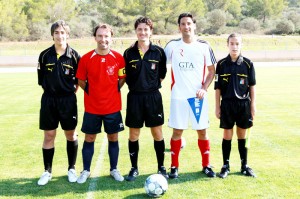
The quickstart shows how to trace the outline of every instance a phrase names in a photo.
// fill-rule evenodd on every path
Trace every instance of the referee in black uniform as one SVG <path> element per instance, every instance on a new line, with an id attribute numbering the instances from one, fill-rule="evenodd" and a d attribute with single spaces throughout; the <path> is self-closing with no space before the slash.
<path id="1" fill-rule="evenodd" d="M 138 39 L 133 46 L 125 50 L 124 54 L 126 74 L 126 80 L 129 90 L 127 97 L 127 107 L 125 124 L 130 128 L 128 145 L 131 163 L 132 167 L 128 175 L 125 179 L 128 181 L 133 181 L 139 175 L 138 168 L 138 160 L 140 127 L 141 129 L 145 121 L 145 127 L 150 127 L 154 142 L 154 149 L 155 149 L 158 166 L 158 172 L 168 178 L 164 164 L 164 160 L 165 144 L 162 131 L 162 124 L 164 124 L 164 116 L 162 98 L 161 94 L 159 90 L 161 87 L 161 81 L 165 78 L 167 70 L 166 65 L 166 57 L 164 51 L 161 47 L 154 45 L 150 42 L 150 38 L 153 28 L 153 23 L 148 17 L 139 17 L 134 24 L 136 34 Z"/>
<path id="2" fill-rule="evenodd" d="M 54 143 L 56 135 L 56 131 L 59 123 L 64 131 L 67 141 L 68 169 L 68 178 L 69 182 L 76 182 L 77 178 L 75 170 L 75 166 L 78 147 L 77 134 L 75 131 L 77 124 L 77 99 L 75 93 L 78 87 L 77 79 L 75 77 L 78 66 L 78 62 L 80 58 L 79 54 L 67 44 L 67 39 L 69 36 L 70 28 L 62 19 L 52 24 L 51 29 L 51 33 L 54 43 L 55 44 L 40 53 L 38 62 L 39 62 L 37 70 L 38 76 L 38 84 L 43 88 L 44 92 L 41 99 L 41 103 L 39 128 L 44 131 L 44 138 L 42 150 L 43 152 L 44 168 L 45 170 L 38 182 L 38 185 L 45 185 L 52 179 L 52 165 L 55 148 L 54 147 Z"/>
<path id="3" fill-rule="evenodd" d="M 221 178 L 226 178 L 230 171 L 229 159 L 231 150 L 231 143 L 233 135 L 233 126 L 236 125 L 236 131 L 238 139 L 238 146 L 241 162 L 241 173 L 247 176 L 255 177 L 256 176 L 252 169 L 247 164 L 247 156 L 248 152 L 246 146 L 246 130 L 252 127 L 255 114 L 255 87 L 256 81 L 255 76 L 255 72 L 253 64 L 250 60 L 241 55 L 242 39 L 240 35 L 236 33 L 232 33 L 227 40 L 227 44 L 229 51 L 229 55 L 225 58 L 220 60 L 217 64 L 215 79 L 216 109 L 215 113 L 217 118 L 220 119 L 220 128 L 224 129 L 222 145 L 223 159 L 223 166 L 218 176 Z"/>

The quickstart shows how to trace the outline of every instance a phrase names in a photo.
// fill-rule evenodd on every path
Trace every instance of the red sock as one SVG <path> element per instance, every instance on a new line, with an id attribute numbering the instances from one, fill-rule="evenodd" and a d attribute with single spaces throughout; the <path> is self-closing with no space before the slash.
<path id="1" fill-rule="evenodd" d="M 171 149 L 171 167 L 173 167 L 173 166 L 177 168 L 179 167 L 179 159 L 178 161 L 179 154 L 181 147 L 181 139 L 179 140 L 175 140 L 171 139 L 170 141 Z"/>
<path id="2" fill-rule="evenodd" d="M 210 149 L 210 145 L 209 140 L 199 140 L 198 138 L 198 146 L 200 150 L 200 152 L 202 156 L 202 166 L 205 167 L 209 166 L 210 165 L 209 160 Z"/>

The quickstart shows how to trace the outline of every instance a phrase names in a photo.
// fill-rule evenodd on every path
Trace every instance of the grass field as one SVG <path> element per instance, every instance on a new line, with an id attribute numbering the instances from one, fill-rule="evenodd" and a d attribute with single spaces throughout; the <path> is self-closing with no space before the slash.
<path id="1" fill-rule="evenodd" d="M 300 162 L 300 93 L 299 86 L 300 67 L 288 67 L 283 65 L 279 67 L 256 67 L 257 79 L 257 114 L 252 132 L 251 143 L 249 154 L 249 164 L 257 174 L 257 178 L 243 177 L 239 172 L 240 167 L 236 136 L 234 138 L 231 156 L 231 172 L 226 179 L 208 179 L 200 172 L 201 162 L 200 153 L 197 147 L 196 134 L 193 130 L 186 130 L 183 135 L 187 141 L 187 146 L 180 154 L 180 178 L 176 180 L 169 180 L 169 188 L 164 198 L 172 199 L 181 198 L 300 198 Z M 109 175 L 109 164 L 105 134 L 100 134 L 97 138 L 92 166 L 92 177 L 83 185 L 67 182 L 67 171 L 66 142 L 61 130 L 59 130 L 56 140 L 56 148 L 53 166 L 53 179 L 45 186 L 37 186 L 37 181 L 43 171 L 42 148 L 43 134 L 38 128 L 39 109 L 42 90 L 37 84 L 37 78 L 35 73 L 1 73 L 0 78 L 0 178 L 0 198 L 93 198 L 148 198 L 144 191 L 143 184 L 148 175 L 156 172 L 156 162 L 153 144 L 149 129 L 143 127 L 140 140 L 140 152 L 139 165 L 140 175 L 135 182 L 115 182 Z M 218 121 L 214 115 L 214 93 L 212 85 L 209 90 L 210 114 L 211 126 L 208 130 L 210 134 L 211 144 L 211 162 L 218 173 L 222 165 L 222 154 L 221 150 L 222 130 L 218 128 Z M 120 145 L 119 168 L 122 174 L 126 175 L 130 168 L 130 164 L 127 146 L 128 134 L 128 127 L 120 135 Z M 78 93 L 79 121 L 78 125 L 79 143 L 79 149 L 77 165 L 77 173 L 82 170 L 82 160 L 81 151 L 84 133 L 80 132 L 83 112 L 83 93 L 80 89 Z M 166 121 L 169 114 L 170 75 L 168 72 L 167 78 L 163 83 L 162 91 L 164 102 Z M 167 147 L 169 149 L 169 141 L 171 134 L 171 129 L 165 124 L 163 128 Z M 123 104 L 126 102 L 127 86 L 122 88 Z M 170 164 L 170 153 L 166 152 L 165 164 L 168 168 Z M 125 104 L 122 113 L 125 116 Z"/>

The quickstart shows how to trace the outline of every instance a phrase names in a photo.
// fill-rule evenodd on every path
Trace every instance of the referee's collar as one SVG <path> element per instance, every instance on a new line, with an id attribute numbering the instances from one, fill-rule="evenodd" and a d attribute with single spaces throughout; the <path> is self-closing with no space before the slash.
<path id="1" fill-rule="evenodd" d="M 66 50 L 64 54 L 62 55 L 69 57 L 67 58 L 72 58 L 72 51 L 71 47 L 69 47 L 68 43 L 66 49 Z M 55 49 L 55 45 L 54 44 L 52 45 L 50 50 L 52 54 L 56 55 L 57 54 Z"/>
<path id="2" fill-rule="evenodd" d="M 241 65 L 244 59 L 242 55 L 240 54 L 236 61 L 234 63 L 238 64 L 236 65 Z M 228 63 L 232 63 L 231 57 L 229 53 L 227 57 L 228 58 L 226 58 Z"/>
<path id="3" fill-rule="evenodd" d="M 155 47 L 153 46 L 151 41 L 150 40 L 149 49 L 149 50 L 153 50 L 151 51 L 155 50 Z M 138 49 L 138 41 L 136 41 L 134 45 L 134 47 Z"/>

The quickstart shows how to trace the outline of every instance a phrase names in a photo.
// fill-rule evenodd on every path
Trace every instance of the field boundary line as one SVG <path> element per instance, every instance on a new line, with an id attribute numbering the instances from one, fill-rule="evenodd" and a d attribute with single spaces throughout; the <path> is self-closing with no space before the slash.
<path id="1" fill-rule="evenodd" d="M 90 177 L 92 177 L 91 178 L 88 189 L 87 196 L 86 198 L 88 199 L 92 199 L 95 198 L 94 195 L 94 191 L 96 190 L 97 186 L 97 182 L 99 178 L 96 178 L 100 176 L 100 173 L 102 165 L 104 159 L 104 155 L 105 151 L 108 141 L 106 136 L 104 136 L 101 147 L 99 155 L 97 159 L 96 165 Z"/>

